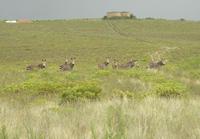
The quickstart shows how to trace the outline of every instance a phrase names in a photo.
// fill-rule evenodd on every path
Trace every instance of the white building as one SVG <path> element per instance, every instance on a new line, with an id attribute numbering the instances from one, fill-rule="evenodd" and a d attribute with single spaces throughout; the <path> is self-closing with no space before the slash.
<path id="1" fill-rule="evenodd" d="M 4 22 L 8 23 L 17 23 L 17 21 L 15 20 L 8 20 Z"/>

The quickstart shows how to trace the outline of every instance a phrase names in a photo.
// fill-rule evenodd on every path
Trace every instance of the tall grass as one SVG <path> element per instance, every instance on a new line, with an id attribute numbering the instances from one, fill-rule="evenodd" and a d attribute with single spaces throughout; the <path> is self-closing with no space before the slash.
<path id="1" fill-rule="evenodd" d="M 29 139 L 64 138 L 77 139 L 82 138 L 93 139 L 91 138 L 104 139 L 124 139 L 128 138 L 147 139 L 193 139 L 200 138 L 200 120 L 199 116 L 200 112 L 199 110 L 200 106 L 198 99 L 168 99 L 149 97 L 139 101 L 137 100 L 128 101 L 130 100 L 117 100 L 92 102 L 71 104 L 67 104 L 63 106 L 60 106 L 53 102 L 47 101 L 41 105 L 22 105 L 19 103 L 6 101 L 1 101 L 0 118 L 0 138 L 20 138 Z"/>

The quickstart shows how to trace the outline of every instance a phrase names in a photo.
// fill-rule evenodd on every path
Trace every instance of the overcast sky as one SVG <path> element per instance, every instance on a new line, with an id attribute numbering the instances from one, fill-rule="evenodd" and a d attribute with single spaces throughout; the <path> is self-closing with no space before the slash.
<path id="1" fill-rule="evenodd" d="M 200 20 L 200 0 L 0 0 L 0 19 L 18 19 L 22 18 L 37 19 L 60 19 L 83 18 L 96 18 L 103 17 L 107 11 L 129 11 L 135 14 L 139 18 L 148 17 L 173 19 L 185 18 L 192 20 Z"/>

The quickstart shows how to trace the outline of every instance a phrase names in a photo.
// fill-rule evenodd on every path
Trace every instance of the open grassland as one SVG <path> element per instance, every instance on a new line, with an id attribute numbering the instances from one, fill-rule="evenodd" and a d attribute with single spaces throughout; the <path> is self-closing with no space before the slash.
<path id="1" fill-rule="evenodd" d="M 149 139 L 160 138 L 199 138 L 200 132 L 198 111 L 200 103 L 198 102 L 200 90 L 200 22 L 156 20 L 71 20 L 67 21 L 63 20 L 53 21 L 36 21 L 31 24 L 6 24 L 0 21 L 0 95 L 1 100 L 0 119 L 0 138 L 108 138 L 145 138 Z M 128 70 L 114 70 L 110 67 L 106 70 L 98 70 L 97 65 L 105 60 L 106 56 L 124 63 L 131 58 L 138 60 L 139 67 Z M 146 67 L 151 59 L 150 55 L 154 54 L 158 50 L 161 57 L 168 60 L 167 65 L 157 71 L 147 70 Z M 66 56 L 71 57 L 76 57 L 76 62 L 74 71 L 70 72 L 60 72 L 59 65 L 63 64 Z M 43 70 L 26 71 L 26 66 L 33 63 L 40 63 L 43 58 L 47 59 L 47 69 Z"/>

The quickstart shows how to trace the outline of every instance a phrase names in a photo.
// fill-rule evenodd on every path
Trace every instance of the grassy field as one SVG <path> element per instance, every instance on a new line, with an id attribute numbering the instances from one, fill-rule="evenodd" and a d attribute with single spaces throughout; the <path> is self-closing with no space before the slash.
<path id="1" fill-rule="evenodd" d="M 187 138 L 196 139 L 200 138 L 200 124 L 199 126 L 200 119 L 198 115 L 200 114 L 199 110 L 200 106 L 199 99 L 179 100 L 181 99 L 167 99 L 151 98 L 147 97 L 141 101 L 136 100 L 124 101 L 123 102 L 118 100 L 94 102 L 69 104 L 64 107 L 59 106 L 55 103 L 50 102 L 39 105 L 24 105 L 17 103 L 10 103 L 1 101 L 1 112 L 0 117 L 1 127 L 0 138 L 14 138 L 33 139 L 53 138 L 61 139 L 59 138 L 76 139 L 87 139 L 91 138 L 95 139 L 134 139 L 132 138 L 141 139 L 189 139 Z"/>
<path id="2" fill-rule="evenodd" d="M 84 20 L 77 20 L 36 21 L 31 24 L 7 24 L 2 21 L 0 23 L 0 104 L 0 130 L 0 138 L 87 138 L 107 138 L 105 139 L 138 138 L 152 139 L 157 138 L 163 139 L 173 138 L 171 139 L 200 138 L 199 114 L 200 72 L 200 22 L 186 21 L 150 20 L 104 20 L 96 19 Z M 103 62 L 106 57 L 124 62 L 128 61 L 130 58 L 137 59 L 139 66 L 130 70 L 114 70 L 110 67 L 106 70 L 98 70 L 97 64 Z M 168 60 L 167 64 L 158 71 L 147 70 L 146 67 L 151 60 L 150 56 L 156 52 L 160 53 L 161 57 Z M 76 63 L 74 71 L 70 72 L 60 72 L 59 65 L 63 64 L 66 57 L 76 57 Z M 33 63 L 40 63 L 42 59 L 47 59 L 47 69 L 43 70 L 26 71 L 26 66 Z"/>

